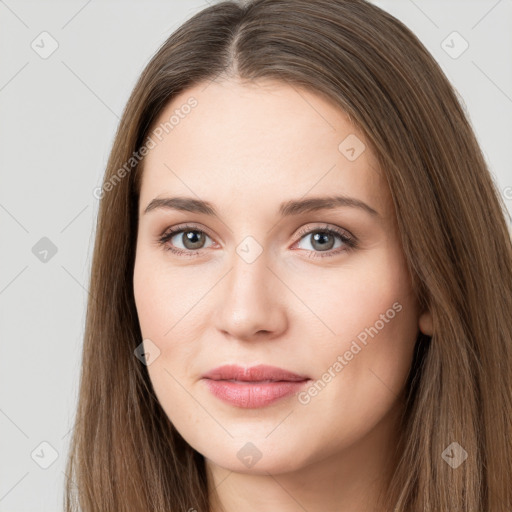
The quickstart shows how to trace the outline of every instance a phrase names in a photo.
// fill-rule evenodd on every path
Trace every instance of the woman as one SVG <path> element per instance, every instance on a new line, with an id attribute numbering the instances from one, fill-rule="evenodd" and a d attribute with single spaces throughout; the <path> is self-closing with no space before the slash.
<path id="1" fill-rule="evenodd" d="M 112 150 L 102 188 L 90 287 L 78 410 L 68 465 L 67 510 L 176 510 L 226 512 L 235 510 L 452 511 L 500 512 L 512 509 L 512 264 L 512 251 L 504 207 L 455 92 L 430 54 L 401 22 L 364 0 L 257 0 L 246 3 L 223 2 L 202 10 L 171 35 L 145 69 L 128 102 Z"/>

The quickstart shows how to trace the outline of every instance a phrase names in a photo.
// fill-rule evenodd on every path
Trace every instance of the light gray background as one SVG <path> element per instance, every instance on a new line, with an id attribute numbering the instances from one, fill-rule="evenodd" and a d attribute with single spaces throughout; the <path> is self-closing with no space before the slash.
<path id="1" fill-rule="evenodd" d="M 3 263 L 0 267 L 1 354 L 0 363 L 0 511 L 54 511 L 62 509 L 64 469 L 76 401 L 88 284 L 98 202 L 91 193 L 100 184 L 119 117 L 140 72 L 161 43 L 185 20 L 208 4 L 203 1 L 85 1 L 39 2 L 0 0 L 0 41 L 1 49 L 0 82 L 0 170 L 1 174 L 0 205 Z M 512 139 L 512 0 L 444 1 L 423 0 L 382 0 L 374 2 L 405 22 L 427 46 L 463 98 L 472 123 L 507 206 L 512 213 L 511 143 Z M 32 250 L 43 236 L 52 241 L 58 251 L 43 263 Z M 470 47 L 456 59 L 445 51 L 458 52 L 464 43 L 458 36 L 445 39 L 456 30 Z M 45 59 L 39 53 L 51 49 L 52 37 L 59 47 Z M 52 36 L 39 36 L 44 30 Z"/>

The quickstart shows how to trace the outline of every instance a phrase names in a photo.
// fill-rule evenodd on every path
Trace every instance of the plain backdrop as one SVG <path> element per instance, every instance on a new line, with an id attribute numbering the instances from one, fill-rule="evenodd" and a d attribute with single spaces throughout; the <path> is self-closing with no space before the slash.
<path id="1" fill-rule="evenodd" d="M 119 118 L 137 78 L 160 44 L 185 20 L 208 4 L 204 0 L 128 1 L 98 0 L 36 1 L 0 0 L 0 173 L 0 217 L 3 255 L 0 267 L 0 433 L 0 512 L 61 511 L 65 464 L 76 403 L 88 283 L 98 202 L 91 192 L 100 185 Z M 508 209 L 512 213 L 512 0 L 381 0 L 374 3 L 394 14 L 414 31 L 435 57 L 462 98 L 495 179 Z"/>

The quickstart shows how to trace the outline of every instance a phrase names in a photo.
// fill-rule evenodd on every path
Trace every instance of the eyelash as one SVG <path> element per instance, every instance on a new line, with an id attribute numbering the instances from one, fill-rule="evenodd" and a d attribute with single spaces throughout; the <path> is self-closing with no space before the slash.
<path id="1" fill-rule="evenodd" d="M 346 232 L 332 227 L 325 226 L 325 227 L 310 229 L 306 227 L 300 230 L 298 234 L 299 239 L 296 243 L 300 241 L 304 236 L 316 233 L 325 233 L 338 236 L 345 245 L 345 247 L 323 252 L 321 251 L 309 251 L 308 257 L 313 259 L 318 258 L 334 257 L 343 252 L 349 252 L 357 248 L 357 241 L 354 236 L 349 236 Z M 200 253 L 201 250 L 184 250 L 173 247 L 168 244 L 169 240 L 178 233 L 192 231 L 204 234 L 212 238 L 207 232 L 193 225 L 181 225 L 170 229 L 165 232 L 157 239 L 157 243 L 167 250 L 180 256 L 193 257 Z"/>

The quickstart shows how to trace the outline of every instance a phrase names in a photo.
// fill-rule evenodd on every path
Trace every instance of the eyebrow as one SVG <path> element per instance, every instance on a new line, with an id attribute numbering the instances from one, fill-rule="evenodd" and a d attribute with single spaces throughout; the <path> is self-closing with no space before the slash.
<path id="1" fill-rule="evenodd" d="M 280 205 L 279 211 L 280 217 L 285 217 L 324 210 L 331 210 L 340 207 L 348 207 L 357 208 L 367 213 L 373 217 L 380 217 L 380 214 L 373 208 L 359 199 L 341 195 L 336 196 L 320 197 L 314 197 L 306 199 L 292 200 L 284 202 Z M 145 209 L 143 215 L 155 209 L 171 209 L 213 216 L 219 218 L 217 211 L 210 202 L 186 197 L 174 197 L 172 198 L 156 198 L 151 201 Z"/>

